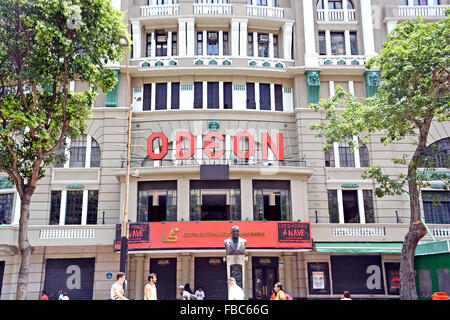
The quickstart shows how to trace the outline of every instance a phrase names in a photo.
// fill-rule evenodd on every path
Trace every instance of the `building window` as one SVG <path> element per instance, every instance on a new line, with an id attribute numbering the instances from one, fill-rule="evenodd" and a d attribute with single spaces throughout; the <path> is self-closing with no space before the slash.
<path id="1" fill-rule="evenodd" d="M 167 45 L 168 47 L 167 38 L 167 33 L 163 30 L 155 30 L 155 39 L 156 51 L 156 55 L 157 57 L 162 56 L 167 56 Z"/>
<path id="2" fill-rule="evenodd" d="M 375 219 L 373 195 L 371 190 L 362 190 L 362 199 L 358 197 L 358 190 L 328 190 L 328 203 L 330 223 L 360 223 L 363 216 L 365 223 L 375 223 Z M 364 213 L 359 211 L 361 200 L 363 203 Z M 342 215 L 344 221 L 340 221 Z M 340 213 L 341 207 L 344 212 Z"/>
<path id="3" fill-rule="evenodd" d="M 156 83 L 156 89 L 155 110 L 166 110 L 167 108 L 167 83 Z"/>
<path id="4" fill-rule="evenodd" d="M 331 41 L 331 51 L 332 55 L 344 55 L 346 54 L 345 49 L 345 39 L 344 32 L 332 32 L 330 33 Z"/>
<path id="5" fill-rule="evenodd" d="M 269 35 L 267 34 L 258 34 L 258 57 L 269 57 Z"/>
<path id="6" fill-rule="evenodd" d="M 370 167 L 370 159 L 368 150 L 366 146 L 359 141 L 359 148 L 353 152 L 349 143 L 350 137 L 347 137 L 337 144 L 339 152 L 339 167 Z M 325 167 L 336 167 L 336 156 L 334 153 L 335 148 L 331 147 L 325 153 Z M 359 164 L 356 165 L 355 152 L 359 152 Z"/>
<path id="7" fill-rule="evenodd" d="M 422 191 L 422 197 L 423 205 L 425 220 L 427 223 L 438 224 L 450 224 L 450 192 L 446 191 Z"/>
<path id="8" fill-rule="evenodd" d="M 207 108 L 210 109 L 219 109 L 219 83 L 217 82 L 208 82 L 207 85 Z"/>
<path id="9" fill-rule="evenodd" d="M 207 43 L 207 55 L 219 55 L 219 49 L 218 32 L 207 32 L 207 38 L 208 36 Z"/>
<path id="10" fill-rule="evenodd" d="M 197 55 L 201 56 L 202 54 L 203 56 L 203 32 L 198 32 L 197 35 Z"/>
<path id="11" fill-rule="evenodd" d="M 279 58 L 279 50 L 278 37 L 277 35 L 273 35 L 273 42 L 274 54 L 274 58 Z"/>
<path id="12" fill-rule="evenodd" d="M 329 215 L 330 223 L 339 223 L 339 210 L 337 194 L 337 190 L 328 190 L 328 203 Z"/>
<path id="13" fill-rule="evenodd" d="M 253 35 L 252 33 L 248 33 L 248 47 L 247 45 L 248 52 L 248 56 L 254 56 L 254 50 Z"/>
<path id="14" fill-rule="evenodd" d="M 265 220 L 270 221 L 292 221 L 292 214 L 290 190 L 290 181 L 276 180 L 253 180 L 253 184 L 254 220 L 257 221 Z"/>
<path id="15" fill-rule="evenodd" d="M 232 82 L 224 82 L 223 86 L 224 108 L 225 109 L 231 109 L 233 108 L 232 89 Z"/>
<path id="16" fill-rule="evenodd" d="M 246 83 L 246 91 L 247 97 L 246 101 L 247 109 L 256 109 L 255 92 L 255 83 Z"/>
<path id="17" fill-rule="evenodd" d="M 99 145 L 95 139 L 91 138 L 91 158 L 90 167 L 92 168 L 96 168 L 100 167 L 101 155 L 101 150 Z"/>
<path id="18" fill-rule="evenodd" d="M 190 180 L 190 221 L 200 221 L 234 220 L 238 221 L 241 220 L 241 204 L 240 181 L 236 180 L 216 181 L 212 180 L 208 181 L 202 180 Z"/>
<path id="19" fill-rule="evenodd" d="M 81 168 L 85 167 L 86 161 L 86 153 L 87 139 L 86 135 L 84 135 L 78 138 L 72 139 L 70 149 L 70 158 L 69 167 L 72 168 Z"/>
<path id="20" fill-rule="evenodd" d="M 356 32 L 350 32 L 350 41 L 351 55 L 358 55 L 357 37 Z"/>
<path id="21" fill-rule="evenodd" d="M 229 41 L 228 32 L 223 32 L 223 51 L 222 55 L 227 56 L 225 55 L 229 55 Z"/>
<path id="22" fill-rule="evenodd" d="M 177 34 L 176 32 L 172 32 L 172 56 L 177 56 L 178 54 L 178 41 Z"/>
<path id="23" fill-rule="evenodd" d="M 373 194 L 371 190 L 363 190 L 364 211 L 365 215 L 365 222 L 368 223 L 375 223 L 375 218 L 374 205 Z"/>
<path id="24" fill-rule="evenodd" d="M 149 111 L 151 110 L 152 96 L 152 84 L 144 84 L 143 87 L 143 111 Z"/>
<path id="25" fill-rule="evenodd" d="M 347 137 L 343 141 L 339 142 L 339 151 L 340 163 L 340 167 L 355 167 L 355 159 L 354 154 L 348 142 L 351 138 Z"/>
<path id="26" fill-rule="evenodd" d="M 152 34 L 150 33 L 148 34 L 146 34 L 146 57 L 151 57 L 151 54 L 152 50 L 151 52 L 152 46 L 151 48 L 152 42 Z"/>
<path id="27" fill-rule="evenodd" d="M 179 109 L 180 107 L 179 101 L 180 93 L 180 83 L 178 82 L 172 82 L 171 85 L 171 109 Z"/>
<path id="28" fill-rule="evenodd" d="M 274 85 L 275 97 L 275 111 L 283 111 L 283 94 L 282 85 L 276 84 Z"/>
<path id="29" fill-rule="evenodd" d="M 202 109 L 203 107 L 203 82 L 194 82 L 194 108 L 197 109 Z"/>
<path id="30" fill-rule="evenodd" d="M 66 225 L 80 225 L 82 218 L 83 196 L 83 191 L 67 191 L 66 209 L 65 222 Z"/>
<path id="31" fill-rule="evenodd" d="M 327 54 L 326 49 L 326 39 L 325 32 L 319 32 L 319 54 L 321 55 L 325 55 Z"/>
<path id="32" fill-rule="evenodd" d="M 342 0 L 328 0 L 328 9 L 335 10 L 343 9 L 343 7 Z M 318 0 L 317 3 L 317 9 L 324 9 L 324 1 L 322 0 Z M 347 5 L 347 9 L 355 9 L 351 0 L 348 0 Z"/>
<path id="33" fill-rule="evenodd" d="M 75 138 L 70 141 L 69 145 L 70 155 L 68 165 L 69 168 L 85 168 L 87 163 L 88 167 L 95 168 L 100 167 L 101 155 L 101 150 L 99 144 L 94 138 L 84 135 L 79 138 Z M 67 144 L 63 143 L 59 149 L 55 153 L 57 157 L 54 166 L 56 168 L 60 168 L 64 167 L 64 157 Z M 91 148 L 90 151 L 90 159 L 86 159 L 87 153 L 88 139 L 90 139 Z"/>
<path id="34" fill-rule="evenodd" d="M 51 191 L 50 208 L 50 218 L 49 225 L 57 225 L 61 223 L 61 208 L 64 206 L 65 210 L 64 225 L 82 225 L 89 224 L 93 225 L 97 224 L 98 198 L 98 190 L 87 190 L 67 191 Z M 87 213 L 85 218 L 83 218 L 83 210 Z M 86 202 L 84 201 L 85 197 L 86 193 Z M 65 199 L 65 203 L 63 203 L 63 199 Z M 65 194 L 63 198 L 63 193 Z"/>
<path id="35" fill-rule="evenodd" d="M 435 142 L 428 146 L 424 152 L 421 160 L 420 167 L 439 168 L 445 168 L 450 169 L 450 138 L 445 138 Z"/>
<path id="36" fill-rule="evenodd" d="M 260 110 L 271 110 L 271 99 L 270 88 L 270 84 L 259 83 L 260 103 Z"/>
<path id="37" fill-rule="evenodd" d="M 8 193 L 6 194 L 0 194 L 0 225 L 3 224 L 11 224 L 12 220 L 13 205 L 14 199 L 14 193 Z"/>
<path id="38" fill-rule="evenodd" d="M 98 190 L 89 190 L 88 193 L 88 197 L 87 218 L 87 224 L 92 225 L 96 225 L 97 223 L 98 203 Z"/>
<path id="39" fill-rule="evenodd" d="M 59 223 L 60 218 L 61 198 L 61 191 L 51 191 L 51 196 L 50 215 L 50 219 L 49 224 L 52 225 L 58 225 Z"/>
<path id="40" fill-rule="evenodd" d="M 147 182 L 138 182 L 138 207 L 137 222 L 143 222 L 172 221 L 177 221 L 177 181 L 151 181 Z"/>

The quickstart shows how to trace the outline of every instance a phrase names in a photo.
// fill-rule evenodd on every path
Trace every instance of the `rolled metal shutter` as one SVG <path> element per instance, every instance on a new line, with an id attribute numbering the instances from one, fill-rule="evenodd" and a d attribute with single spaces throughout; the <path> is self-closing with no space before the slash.
<path id="1" fill-rule="evenodd" d="M 82 258 L 80 259 L 47 259 L 46 264 L 44 290 L 45 290 L 50 299 L 58 299 L 58 291 L 62 290 L 67 292 L 70 300 L 92 300 L 93 298 L 94 277 L 95 267 L 95 258 Z"/>

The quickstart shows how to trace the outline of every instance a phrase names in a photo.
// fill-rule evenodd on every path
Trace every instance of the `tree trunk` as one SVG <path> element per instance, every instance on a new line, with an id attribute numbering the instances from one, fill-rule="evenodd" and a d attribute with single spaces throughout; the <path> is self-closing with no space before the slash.
<path id="1" fill-rule="evenodd" d="M 21 199 L 21 214 L 19 228 L 18 243 L 21 255 L 21 262 L 18 277 L 17 283 L 16 300 L 26 300 L 27 296 L 27 289 L 28 279 L 32 253 L 33 253 L 34 249 L 31 245 L 28 240 L 28 230 L 29 214 L 30 202 L 31 196 L 25 194 L 24 199 Z"/>
<path id="2" fill-rule="evenodd" d="M 410 181 L 409 185 L 410 199 L 411 221 L 409 230 L 404 239 L 400 263 L 400 300 L 418 300 L 415 280 L 414 259 L 416 247 L 419 241 L 427 232 L 425 227 L 420 219 L 420 206 L 419 189 L 416 182 Z"/>

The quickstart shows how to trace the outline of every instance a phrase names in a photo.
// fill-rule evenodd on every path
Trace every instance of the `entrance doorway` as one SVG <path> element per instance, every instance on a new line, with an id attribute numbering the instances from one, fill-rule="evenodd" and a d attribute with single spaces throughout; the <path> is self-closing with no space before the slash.
<path id="1" fill-rule="evenodd" d="M 155 273 L 157 277 L 156 288 L 157 286 L 157 300 L 176 300 L 176 272 L 177 258 L 150 258 L 150 273 Z"/>
<path id="2" fill-rule="evenodd" d="M 278 257 L 252 257 L 253 285 L 253 298 L 259 300 L 269 300 L 271 296 L 275 283 L 278 282 Z"/>
<path id="3" fill-rule="evenodd" d="M 359 217 L 358 198 L 357 191 L 355 190 L 343 190 L 342 193 L 343 198 L 344 218 L 345 223 L 359 223 Z"/>
<path id="4" fill-rule="evenodd" d="M 226 267 L 226 263 L 224 262 L 222 257 L 197 257 L 195 260 L 195 290 L 201 285 L 205 293 L 205 300 L 228 300 L 228 288 L 226 282 L 227 272 Z"/>

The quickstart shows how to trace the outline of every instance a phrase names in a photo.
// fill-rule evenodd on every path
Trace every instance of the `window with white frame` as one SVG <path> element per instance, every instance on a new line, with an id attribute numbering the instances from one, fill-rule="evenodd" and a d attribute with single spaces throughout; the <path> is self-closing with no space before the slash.
<path id="1" fill-rule="evenodd" d="M 98 200 L 98 190 L 64 190 L 60 191 L 51 191 L 50 208 L 50 216 L 49 225 L 78 225 L 97 224 Z"/>
<path id="2" fill-rule="evenodd" d="M 318 35 L 319 47 L 319 55 L 358 55 L 358 44 L 357 35 L 356 31 L 341 31 L 337 32 L 328 30 L 324 31 L 319 31 Z"/>
<path id="3" fill-rule="evenodd" d="M 0 225 L 9 224 L 13 223 L 12 222 L 13 214 L 14 193 L 2 193 L 4 194 L 0 194 Z"/>
<path id="4" fill-rule="evenodd" d="M 448 138 L 441 139 L 430 144 L 423 153 L 423 155 L 420 161 L 420 167 L 443 168 L 450 169 L 450 137 L 446 137 Z"/>
<path id="5" fill-rule="evenodd" d="M 402 2 L 401 4 L 405 6 L 421 6 L 436 5 L 440 5 L 440 1 L 438 0 L 431 0 L 433 1 L 425 0 L 402 0 Z"/>
<path id="6" fill-rule="evenodd" d="M 66 168 L 96 168 L 100 167 L 101 153 L 100 145 L 98 143 L 95 139 L 88 135 L 83 135 L 80 137 L 71 139 L 67 137 L 66 142 L 54 153 L 59 157 L 55 162 L 54 167 L 59 168 L 65 167 Z M 65 154 L 68 161 L 65 163 L 62 161 L 60 156 Z"/>
<path id="7" fill-rule="evenodd" d="M 328 190 L 328 197 L 329 219 L 329 223 L 375 223 L 374 203 L 372 190 L 347 190 L 339 189 L 337 190 Z"/>
<path id="8" fill-rule="evenodd" d="M 350 137 L 348 137 L 339 142 L 340 143 L 335 142 L 331 148 L 325 152 L 325 167 L 354 167 L 358 168 L 370 166 L 370 159 L 368 150 L 366 146 L 360 142 L 359 142 L 357 137 L 353 137 L 353 141 L 354 145 L 359 145 L 359 148 L 353 152 L 349 143 Z"/>
<path id="9" fill-rule="evenodd" d="M 422 196 L 424 215 L 426 223 L 439 224 L 450 224 L 450 192 L 446 191 L 422 191 Z"/>

